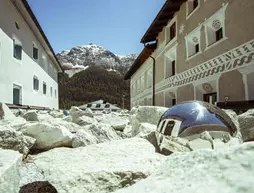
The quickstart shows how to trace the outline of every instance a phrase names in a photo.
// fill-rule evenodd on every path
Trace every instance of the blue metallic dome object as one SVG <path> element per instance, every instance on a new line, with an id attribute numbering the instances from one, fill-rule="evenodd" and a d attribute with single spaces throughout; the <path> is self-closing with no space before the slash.
<path id="1" fill-rule="evenodd" d="M 179 137 L 184 136 L 184 137 L 189 135 L 201 133 L 206 130 L 213 131 L 220 131 L 229 132 L 233 137 L 237 132 L 237 128 L 231 119 L 224 111 L 212 104 L 201 101 L 188 101 L 176 105 L 170 108 L 162 115 L 160 120 L 158 124 L 158 128 L 159 132 L 166 132 L 169 136 L 173 129 L 175 130 L 175 125 L 177 125 L 178 129 L 177 131 Z M 169 123 L 169 126 L 164 126 Z M 170 127 L 171 129 L 164 129 Z M 171 130 L 167 132 L 166 130 Z"/>

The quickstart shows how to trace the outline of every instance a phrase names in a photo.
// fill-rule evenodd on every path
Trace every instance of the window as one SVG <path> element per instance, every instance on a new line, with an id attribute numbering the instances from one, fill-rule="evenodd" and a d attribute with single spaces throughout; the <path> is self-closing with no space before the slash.
<path id="1" fill-rule="evenodd" d="M 37 91 L 39 90 L 39 81 L 37 77 L 35 75 L 33 78 L 33 89 Z"/>
<path id="2" fill-rule="evenodd" d="M 175 36 L 176 38 L 176 23 L 173 23 L 171 27 L 170 28 L 170 40 L 172 40 Z"/>
<path id="3" fill-rule="evenodd" d="M 152 86 L 152 74 L 153 72 L 151 67 L 147 72 L 147 88 L 151 88 Z"/>
<path id="4" fill-rule="evenodd" d="M 229 4 L 226 4 L 218 11 L 212 16 L 205 21 L 204 23 L 206 39 L 206 49 L 207 49 L 213 46 L 226 39 L 227 39 L 225 29 L 225 11 L 228 5 Z"/>
<path id="5" fill-rule="evenodd" d="M 188 0 L 186 3 L 187 8 L 186 9 L 187 13 L 186 11 L 187 20 L 188 18 L 188 17 L 194 13 L 194 11 L 198 9 L 199 5 L 199 0 Z"/>
<path id="6" fill-rule="evenodd" d="M 167 125 L 164 132 L 164 135 L 169 136 L 171 136 L 172 131 L 174 127 L 175 123 L 174 121 L 168 121 Z"/>
<path id="7" fill-rule="evenodd" d="M 36 61 L 38 58 L 38 49 L 34 43 L 33 45 L 33 57 Z"/>
<path id="8" fill-rule="evenodd" d="M 51 98 L 53 95 L 53 89 L 54 88 L 50 87 L 50 92 Z"/>
<path id="9" fill-rule="evenodd" d="M 216 41 L 218 41 L 222 39 L 223 37 L 223 29 L 221 28 L 217 30 L 216 33 Z"/>
<path id="10" fill-rule="evenodd" d="M 172 76 L 176 75 L 175 74 L 175 60 L 171 62 L 172 66 Z"/>
<path id="11" fill-rule="evenodd" d="M 57 90 L 55 88 L 55 98 L 57 98 Z"/>
<path id="12" fill-rule="evenodd" d="M 43 82 L 43 94 L 45 94 L 46 96 L 47 91 L 47 87 L 45 82 Z"/>
<path id="13" fill-rule="evenodd" d="M 100 108 L 101 106 L 101 104 L 96 104 L 96 108 Z"/>
<path id="14" fill-rule="evenodd" d="M 201 53 L 200 45 L 201 29 L 201 24 L 199 27 L 194 30 L 185 37 L 186 42 L 186 46 L 187 58 L 189 58 L 199 53 Z"/>
<path id="15" fill-rule="evenodd" d="M 21 44 L 18 40 L 14 39 L 13 40 L 13 57 L 19 60 L 22 60 L 22 45 Z"/>
<path id="16" fill-rule="evenodd" d="M 15 24 L 16 29 L 18 29 L 19 31 L 20 28 L 18 23 L 16 21 Z"/>
<path id="17" fill-rule="evenodd" d="M 176 51 L 177 47 L 175 46 L 173 47 L 164 54 L 165 58 L 164 65 L 164 77 L 165 79 L 171 77 L 169 76 L 174 76 L 176 73 Z"/>
<path id="18" fill-rule="evenodd" d="M 105 107 L 105 108 L 109 108 L 110 106 L 110 104 L 106 104 Z"/>
<path id="19" fill-rule="evenodd" d="M 163 128 L 166 122 L 164 119 L 159 125 L 158 130 L 158 132 L 162 133 Z"/>
<path id="20" fill-rule="evenodd" d="M 88 109 L 89 108 L 92 107 L 92 104 L 87 104 Z"/>
<path id="21" fill-rule="evenodd" d="M 172 99 L 172 106 L 176 105 L 176 99 Z"/>

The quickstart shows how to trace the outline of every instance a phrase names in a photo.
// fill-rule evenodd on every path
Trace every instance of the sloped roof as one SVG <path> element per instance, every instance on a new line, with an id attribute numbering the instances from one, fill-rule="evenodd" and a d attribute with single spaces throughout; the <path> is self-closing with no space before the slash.
<path id="1" fill-rule="evenodd" d="M 55 53 L 48 40 L 38 21 L 31 8 L 26 0 L 21 0 L 21 1 L 23 4 L 25 8 L 29 14 L 36 26 L 40 32 L 44 40 L 48 46 L 54 57 L 57 62 L 57 63 L 62 71 L 62 72 L 64 71 L 58 59 L 55 54 Z"/>
<path id="2" fill-rule="evenodd" d="M 149 57 L 154 51 L 156 49 L 157 45 L 157 43 L 153 43 L 153 44 L 146 45 L 138 57 L 134 62 L 127 73 L 125 74 L 124 79 L 127 80 L 131 78 L 131 77 L 140 67 Z"/>
<path id="3" fill-rule="evenodd" d="M 181 6 L 186 0 L 166 0 L 166 1 L 162 8 L 144 35 L 141 40 L 141 43 L 145 43 L 153 41 L 155 41 L 158 34 L 162 31 L 163 27 L 167 25 L 168 21 L 172 19 L 173 18 L 175 13 L 179 10 Z"/>

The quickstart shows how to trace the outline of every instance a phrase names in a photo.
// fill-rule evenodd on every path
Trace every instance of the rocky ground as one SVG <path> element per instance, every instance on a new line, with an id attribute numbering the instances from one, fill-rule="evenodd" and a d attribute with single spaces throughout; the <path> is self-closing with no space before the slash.
<path id="1" fill-rule="evenodd" d="M 143 193 L 147 192 L 156 193 L 162 193 L 166 192 L 181 193 L 191 192 L 200 193 L 206 192 L 211 193 L 219 192 L 224 193 L 253 193 L 254 185 L 254 159 L 253 155 L 254 149 L 253 137 L 254 125 L 254 109 L 238 116 L 233 111 L 227 110 L 226 112 L 242 134 L 244 143 L 217 150 L 206 149 L 184 152 L 177 152 L 168 156 L 158 153 L 156 134 L 156 125 L 161 116 L 167 109 L 162 107 L 143 107 L 133 108 L 131 112 L 126 111 L 107 113 L 94 113 L 89 110 L 83 111 L 76 107 L 71 108 L 67 117 L 60 111 L 38 111 L 32 110 L 26 111 L 20 110 L 12 111 L 2 103 L 0 110 L 0 193 L 26 193 L 30 192 L 37 193 L 108 193 L 112 192 L 127 193 Z"/>

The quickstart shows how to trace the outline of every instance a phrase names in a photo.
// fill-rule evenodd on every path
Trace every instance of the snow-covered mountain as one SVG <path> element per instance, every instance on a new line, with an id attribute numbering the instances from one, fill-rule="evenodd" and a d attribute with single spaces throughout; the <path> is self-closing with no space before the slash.
<path id="1" fill-rule="evenodd" d="M 56 55 L 57 56 L 65 69 L 76 69 L 74 70 L 81 69 L 79 70 L 85 69 L 89 66 L 96 65 L 100 65 L 104 67 L 110 71 L 117 71 L 121 73 L 121 74 L 125 74 L 138 56 L 138 54 L 131 54 L 124 56 L 119 55 L 115 54 L 101 46 L 98 46 L 92 43 L 88 44 L 90 45 L 82 46 L 78 46 L 74 47 L 70 50 L 65 50 Z"/>

